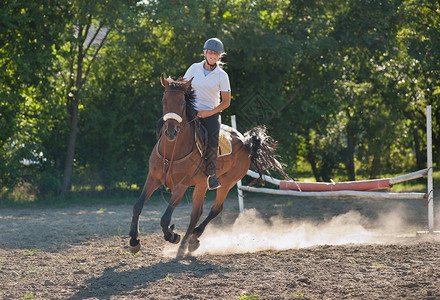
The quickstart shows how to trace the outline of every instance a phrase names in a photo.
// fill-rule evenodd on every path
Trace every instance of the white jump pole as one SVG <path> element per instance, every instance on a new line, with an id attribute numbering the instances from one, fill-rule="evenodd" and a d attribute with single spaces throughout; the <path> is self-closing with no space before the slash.
<path id="1" fill-rule="evenodd" d="M 239 204 L 239 211 L 241 215 L 244 211 L 244 198 L 242 189 L 242 182 L 240 179 L 237 183 L 238 200 Z M 231 117 L 231 122 L 232 128 L 237 129 L 236 121 L 236 117 L 237 116 L 233 115 Z"/>
<path id="2" fill-rule="evenodd" d="M 434 220 L 433 187 L 433 177 L 432 154 L 432 130 L 431 109 L 430 105 L 426 107 L 427 143 L 427 167 L 428 171 L 427 178 L 427 182 L 428 204 L 428 221 L 429 233 L 434 233 Z"/>

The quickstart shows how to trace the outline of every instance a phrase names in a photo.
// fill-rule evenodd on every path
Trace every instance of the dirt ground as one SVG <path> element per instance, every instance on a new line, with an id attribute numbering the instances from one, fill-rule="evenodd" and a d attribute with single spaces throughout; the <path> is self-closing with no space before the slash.
<path id="1" fill-rule="evenodd" d="M 178 246 L 169 244 L 163 240 L 159 223 L 167 204 L 165 200 L 145 204 L 140 225 L 143 247 L 138 255 L 129 254 L 128 237 L 132 209 L 130 205 L 75 207 L 59 209 L 0 209 L 0 299 L 285 299 L 440 299 L 440 235 L 416 235 L 416 230 L 427 230 L 427 209 L 420 200 L 384 200 L 347 198 L 331 199 L 298 198 L 247 194 L 245 215 L 239 216 L 237 198 L 228 198 L 223 212 L 207 229 L 201 240 L 201 246 L 193 255 L 178 259 L 173 258 Z M 185 199 L 176 210 L 173 219 L 178 232 L 185 232 L 192 204 Z M 214 202 L 206 201 L 204 217 Z M 440 206 L 439 191 L 436 191 L 435 205 Z"/>

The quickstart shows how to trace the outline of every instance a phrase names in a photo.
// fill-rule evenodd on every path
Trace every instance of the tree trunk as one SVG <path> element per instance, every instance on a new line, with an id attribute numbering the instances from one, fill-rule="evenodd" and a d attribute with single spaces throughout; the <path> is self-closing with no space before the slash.
<path id="1" fill-rule="evenodd" d="M 64 173 L 62 182 L 61 191 L 61 196 L 65 196 L 67 192 L 70 188 L 71 176 L 72 175 L 74 158 L 76 141 L 78 130 L 78 106 L 75 100 L 75 103 L 72 108 L 73 109 L 72 122 L 71 124 L 72 126 L 69 137 L 67 152 L 64 169 Z"/>
<path id="2" fill-rule="evenodd" d="M 307 159 L 311 166 L 313 174 L 315 178 L 315 180 L 319 182 L 320 180 L 320 178 L 318 170 L 316 164 L 316 156 L 314 151 L 313 146 L 311 142 L 309 133 L 307 133 L 306 138 L 307 155 Z"/>
<path id="3" fill-rule="evenodd" d="M 433 150 L 432 148 L 433 154 L 432 152 L 433 158 L 433 163 L 435 163 L 435 154 L 437 149 L 437 157 L 439 164 L 440 162 L 440 136 L 433 132 L 432 135 L 432 144 Z"/>
<path id="4" fill-rule="evenodd" d="M 88 46 L 84 47 L 85 42 L 92 24 L 92 17 L 90 14 L 88 18 L 89 23 L 84 28 L 84 25 L 78 25 L 77 48 L 78 46 L 76 58 L 77 59 L 76 70 L 76 78 L 74 75 L 74 61 L 73 59 L 70 66 L 69 85 L 67 93 L 67 108 L 70 119 L 71 130 L 70 132 L 67 151 L 61 190 L 60 195 L 65 196 L 70 187 L 71 175 L 72 175 L 76 141 L 78 132 L 79 99 L 82 88 L 85 83 L 92 66 L 99 52 L 104 45 L 110 32 L 109 28 L 104 30 L 105 34 L 103 38 L 100 41 L 95 43 L 96 39 L 100 31 L 103 27 L 103 24 L 100 24 L 91 38 L 88 42 Z M 90 60 L 84 64 L 84 59 L 91 47 L 94 43 L 98 46 Z M 73 45 L 70 50 L 73 54 L 74 50 Z"/>
<path id="5" fill-rule="evenodd" d="M 353 133 L 349 112 L 347 112 L 349 119 L 346 130 L 347 138 L 347 157 L 345 165 L 347 174 L 350 181 L 356 181 L 355 176 L 354 155 L 354 146 Z"/>
<path id="6" fill-rule="evenodd" d="M 64 172 L 61 189 L 60 195 L 64 197 L 70 188 L 71 178 L 73 170 L 73 165 L 75 152 L 75 148 L 78 131 L 79 95 L 82 87 L 83 63 L 84 58 L 83 47 L 82 41 L 78 46 L 77 62 L 76 71 L 75 85 L 75 89 L 76 90 L 72 91 L 74 74 L 72 73 L 73 69 L 71 67 L 70 81 L 67 98 L 69 99 L 68 104 L 68 112 L 71 117 L 70 121 L 71 129 L 69 137 L 68 145 L 65 163 L 64 168 Z M 82 27 L 80 27 L 78 32 L 82 32 Z"/>
<path id="7" fill-rule="evenodd" d="M 420 149 L 420 143 L 418 131 L 416 127 L 415 128 L 414 126 L 413 131 L 414 147 L 416 159 L 416 165 L 418 170 L 419 170 L 423 169 L 425 164 L 422 161 L 422 155 Z"/>

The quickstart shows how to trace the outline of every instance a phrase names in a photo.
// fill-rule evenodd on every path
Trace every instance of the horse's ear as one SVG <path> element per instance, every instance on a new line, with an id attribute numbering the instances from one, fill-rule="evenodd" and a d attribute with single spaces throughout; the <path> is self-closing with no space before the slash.
<path id="1" fill-rule="evenodd" d="M 167 89 L 169 88 L 169 83 L 167 79 L 165 78 L 163 74 L 161 74 L 161 82 L 163 86 Z"/>
<path id="2" fill-rule="evenodd" d="M 189 88 L 194 77 L 193 77 L 188 81 L 186 82 L 184 86 L 185 88 L 185 90 Z"/>

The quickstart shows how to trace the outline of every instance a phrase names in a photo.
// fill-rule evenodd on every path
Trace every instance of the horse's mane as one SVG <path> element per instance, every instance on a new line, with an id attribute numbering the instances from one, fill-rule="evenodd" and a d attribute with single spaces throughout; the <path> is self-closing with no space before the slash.
<path id="1" fill-rule="evenodd" d="M 188 121 L 193 121 L 197 116 L 197 111 L 195 107 L 195 91 L 193 90 L 191 84 L 186 91 L 184 86 L 187 81 L 182 77 L 180 77 L 176 80 L 172 80 L 171 78 L 166 79 L 169 83 L 169 89 L 172 90 L 176 90 L 183 91 L 185 95 L 186 107 L 186 113 Z"/>

